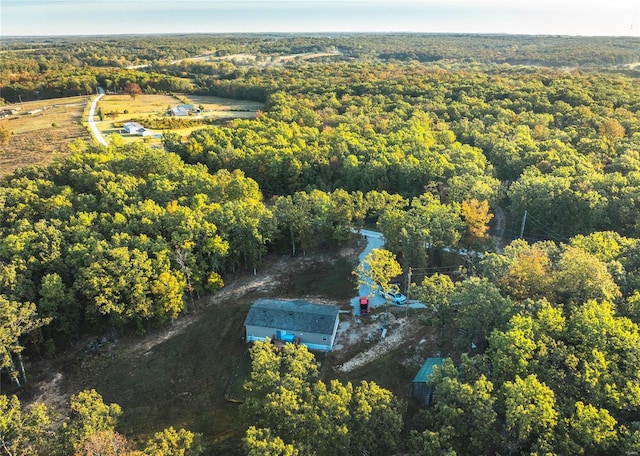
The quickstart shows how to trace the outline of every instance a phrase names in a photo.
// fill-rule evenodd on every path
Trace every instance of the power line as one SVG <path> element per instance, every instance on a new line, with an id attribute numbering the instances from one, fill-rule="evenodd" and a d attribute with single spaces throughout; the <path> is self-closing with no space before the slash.
<path id="1" fill-rule="evenodd" d="M 568 239 L 550 228 L 546 226 L 539 221 L 537 220 L 529 214 L 529 219 L 539 228 L 546 232 L 551 234 L 553 236 L 548 236 L 552 239 L 561 242 L 568 242 Z"/>
<path id="2" fill-rule="evenodd" d="M 457 269 L 457 267 L 455 266 L 433 266 L 435 267 L 416 268 L 412 267 L 411 269 L 413 274 L 424 274 L 416 271 L 427 271 L 441 269 Z"/>

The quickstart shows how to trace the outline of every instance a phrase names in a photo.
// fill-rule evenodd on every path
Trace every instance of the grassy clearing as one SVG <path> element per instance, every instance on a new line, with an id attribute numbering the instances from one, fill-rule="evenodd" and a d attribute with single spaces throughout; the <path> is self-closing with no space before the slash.
<path id="1" fill-rule="evenodd" d="M 308 298 L 327 297 L 329 302 L 338 302 L 346 309 L 355 286 L 351 271 L 354 267 L 353 259 L 327 255 L 322 257 L 291 258 L 287 256 L 267 257 L 258 275 L 247 274 L 227 279 L 228 285 L 220 292 L 195 303 L 188 314 L 166 328 L 150 332 L 146 337 L 126 336 L 104 353 L 86 352 L 71 358 L 59 368 L 64 372 L 63 395 L 67 397 L 85 388 L 95 388 L 107 401 L 120 404 L 124 413 L 120 420 L 119 430 L 135 441 L 144 441 L 154 433 L 168 426 L 183 427 L 203 434 L 210 454 L 242 454 L 238 445 L 245 429 L 239 415 L 239 401 L 243 396 L 242 384 L 250 371 L 249 347 L 242 339 L 244 332 L 243 322 L 251 305 L 258 297 Z M 50 368 L 45 375 L 54 375 Z"/>
<path id="2" fill-rule="evenodd" d="M 186 95 L 183 97 L 195 105 L 202 105 L 206 111 L 210 111 L 214 116 L 222 118 L 231 117 L 255 117 L 256 111 L 263 109 L 263 103 L 246 100 L 237 100 L 212 96 L 190 95 Z"/>
<path id="3" fill-rule="evenodd" d="M 244 393 L 242 386 L 250 371 L 249 347 L 242 339 L 244 332 L 243 323 L 251 304 L 259 297 L 297 298 L 340 305 L 342 309 L 349 310 L 356 285 L 352 271 L 357 261 L 358 250 L 356 244 L 338 253 L 313 254 L 306 257 L 291 258 L 288 254 L 267 256 L 256 275 L 248 273 L 226 278 L 227 286 L 214 295 L 203 298 L 190 307 L 190 312 L 167 327 L 150 331 L 146 336 L 120 335 L 120 341 L 100 353 L 86 351 L 86 341 L 80 348 L 80 353 L 59 361 L 43 363 L 39 373 L 34 372 L 32 376 L 49 385 L 54 384 L 51 378 L 60 378 L 58 396 L 65 404 L 70 395 L 87 388 L 95 388 L 107 402 L 119 403 L 124 411 L 117 429 L 135 442 L 143 442 L 156 432 L 169 426 L 182 427 L 203 434 L 208 454 L 233 455 L 243 454 L 240 444 L 245 428 L 239 412 Z M 341 316 L 341 324 L 350 324 L 345 337 L 357 340 L 354 344 L 327 354 L 315 354 L 321 365 L 321 377 L 326 381 L 335 378 L 357 384 L 362 380 L 373 380 L 409 403 L 409 415 L 418 410 L 410 400 L 411 380 L 426 357 L 440 350 L 447 356 L 447 349 L 439 343 L 439 329 L 423 322 L 426 314 L 412 311 L 411 328 L 391 349 L 367 364 L 347 373 L 338 371 L 334 368 L 360 353 L 376 348 L 364 335 L 378 329 L 383 320 L 372 318 L 383 309 L 375 309 L 371 316 L 361 318 L 363 327 L 358 330 L 355 318 L 348 313 Z M 402 309 L 390 308 L 397 318 L 401 320 L 406 312 Z"/>
<path id="4" fill-rule="evenodd" d="M 106 140 L 109 141 L 109 135 L 118 134 L 127 142 L 144 141 L 150 144 L 160 144 L 160 139 L 148 138 L 126 134 L 114 124 L 134 119 L 140 119 L 143 126 L 145 118 L 152 119 L 165 117 L 168 109 L 183 103 L 188 103 L 205 108 L 200 117 L 223 121 L 236 118 L 255 118 L 257 111 L 263 107 L 261 103 L 250 101 L 238 100 L 215 97 L 178 94 L 176 96 L 164 95 L 141 95 L 133 99 L 128 95 L 105 95 L 97 105 L 103 113 L 103 120 L 96 119 L 96 123 Z M 196 130 L 206 128 L 206 124 L 190 127 L 169 130 L 184 137 Z M 148 129 L 157 134 L 162 134 L 164 130 Z"/>
<path id="5" fill-rule="evenodd" d="M 181 103 L 179 99 L 170 95 L 143 95 L 137 96 L 134 100 L 129 94 L 122 94 L 120 95 L 106 95 L 98 102 L 96 112 L 100 109 L 103 115 L 103 120 L 96 116 L 96 125 L 108 144 L 110 135 L 117 134 L 121 136 L 126 143 L 143 141 L 151 145 L 154 144 L 159 145 L 161 140 L 153 138 L 143 138 L 137 135 L 130 135 L 125 133 L 121 128 L 114 125 L 116 123 L 121 123 L 136 118 L 155 118 L 164 116 L 168 108 Z M 152 130 L 154 133 L 161 134 L 160 130 Z"/>
<path id="6" fill-rule="evenodd" d="M 163 115 L 168 108 L 181 103 L 179 99 L 170 95 L 141 95 L 134 98 L 126 94 L 118 95 L 106 95 L 98 102 L 97 107 L 101 108 L 106 117 L 109 112 L 115 112 L 119 115 L 115 119 L 120 119 L 130 117 L 137 117 L 145 115 Z M 128 114 L 123 112 L 128 110 Z"/>
<path id="7" fill-rule="evenodd" d="M 183 427 L 203 434 L 208 446 L 219 448 L 233 446 L 245 431 L 238 414 L 238 404 L 226 400 L 229 385 L 242 385 L 241 372 L 249 372 L 248 346 L 242 341 L 244 319 L 252 301 L 249 297 L 232 302 L 206 304 L 200 303 L 179 324 L 189 321 L 188 327 L 159 342 L 157 332 L 143 338 L 152 343 L 146 345 L 134 337 L 126 338 L 107 354 L 85 354 L 72 366 L 67 386 L 69 395 L 84 388 L 94 388 L 102 394 L 106 401 L 119 403 L 124 411 L 118 429 L 133 440 L 143 442 L 156 432 L 169 426 Z"/>
<path id="8" fill-rule="evenodd" d="M 0 147 L 0 176 L 3 176 L 18 168 L 34 164 L 46 165 L 56 157 L 66 154 L 68 143 L 77 138 L 90 141 L 91 137 L 81 123 L 83 111 L 90 97 L 86 97 L 73 97 L 35 101 L 12 105 L 11 107 L 20 108 L 19 113 L 5 120 L 7 126 L 12 133 L 8 145 Z"/>

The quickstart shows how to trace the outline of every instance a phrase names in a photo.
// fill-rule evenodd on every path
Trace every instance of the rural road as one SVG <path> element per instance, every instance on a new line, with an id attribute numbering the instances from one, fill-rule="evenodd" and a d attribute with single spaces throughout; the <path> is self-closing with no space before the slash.
<path id="1" fill-rule="evenodd" d="M 104 89 L 98 88 L 99 95 L 92 102 L 88 116 L 88 123 L 91 131 L 96 140 L 102 145 L 108 145 L 98 129 L 94 119 L 97 102 L 105 95 Z"/>

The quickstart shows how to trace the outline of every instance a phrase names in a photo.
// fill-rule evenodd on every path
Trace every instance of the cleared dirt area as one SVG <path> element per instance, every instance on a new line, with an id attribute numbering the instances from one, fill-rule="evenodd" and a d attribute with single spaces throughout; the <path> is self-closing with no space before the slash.
<path id="1" fill-rule="evenodd" d="M 292 54 L 277 56 L 272 55 L 266 56 L 262 55 L 258 56 L 254 54 L 242 53 L 233 54 L 222 56 L 216 56 L 214 51 L 183 60 L 186 61 L 207 61 L 212 62 L 229 61 L 238 65 L 260 65 L 264 66 L 276 64 L 282 64 L 296 60 L 308 60 L 316 58 L 341 55 L 339 51 L 329 52 L 312 52 Z M 172 63 L 178 63 L 178 60 Z"/>

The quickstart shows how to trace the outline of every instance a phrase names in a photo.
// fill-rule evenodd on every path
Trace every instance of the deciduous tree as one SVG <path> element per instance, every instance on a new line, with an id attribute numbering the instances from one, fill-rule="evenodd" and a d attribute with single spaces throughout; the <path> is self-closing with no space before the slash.
<path id="1" fill-rule="evenodd" d="M 155 433 L 153 437 L 147 443 L 144 450 L 145 456 L 196 456 L 202 454 L 202 447 L 200 443 L 200 436 L 184 429 L 175 430 L 172 426 L 160 432 Z"/>
<path id="2" fill-rule="evenodd" d="M 72 396 L 70 402 L 71 416 L 63 423 L 60 435 L 62 447 L 67 448 L 68 452 L 73 452 L 77 450 L 92 436 L 100 432 L 110 432 L 114 431 L 118 418 L 123 412 L 118 404 L 105 404 L 100 394 L 94 390 L 84 390 L 77 394 Z"/>
<path id="3" fill-rule="evenodd" d="M 297 452 L 321 455 L 345 455 L 365 452 L 387 454 L 395 451 L 399 444 L 402 422 L 400 405 L 391 393 L 372 382 L 363 382 L 354 388 L 350 383 L 343 384 L 337 380 L 331 380 L 328 384 L 317 380 L 317 365 L 314 357 L 305 346 L 286 345 L 280 351 L 267 341 L 256 342 L 251 351 L 253 369 L 250 380 L 244 384 L 249 394 L 243 406 L 244 414 L 250 426 L 245 436 L 245 444 L 253 454 L 261 448 L 269 454 L 293 454 Z"/>
<path id="4" fill-rule="evenodd" d="M 51 423 L 46 406 L 38 403 L 31 406 L 26 410 L 22 410 L 20 402 L 16 396 L 8 397 L 0 394 L 0 452 L 9 456 L 28 456 L 47 453 L 50 443 L 49 438 L 51 434 L 49 427 Z"/>
<path id="5" fill-rule="evenodd" d="M 545 452 L 552 450 L 553 446 L 554 430 L 558 423 L 559 416 L 556 406 L 554 392 L 546 385 L 540 382 L 535 375 L 530 375 L 524 378 L 517 376 L 513 382 L 509 381 L 503 384 L 505 411 L 506 428 L 509 433 L 508 445 L 511 450 L 521 454 L 534 451 Z"/>
<path id="6" fill-rule="evenodd" d="M 392 290 L 391 280 L 401 274 L 402 270 L 393 253 L 384 249 L 372 249 L 358 266 L 353 273 L 358 277 L 358 283 L 370 286 L 373 292 L 378 289 L 385 293 Z"/>
<path id="7" fill-rule="evenodd" d="M 125 86 L 125 93 L 129 94 L 133 100 L 143 93 L 141 87 L 137 84 L 139 83 L 131 82 L 127 82 Z"/>
<path id="8" fill-rule="evenodd" d="M 467 231 L 466 242 L 468 246 L 478 247 L 484 245 L 488 238 L 489 221 L 493 218 L 493 214 L 489 213 L 489 204 L 487 200 L 479 201 L 471 198 L 471 200 L 462 202 L 460 208 L 461 215 L 467 226 Z"/>

